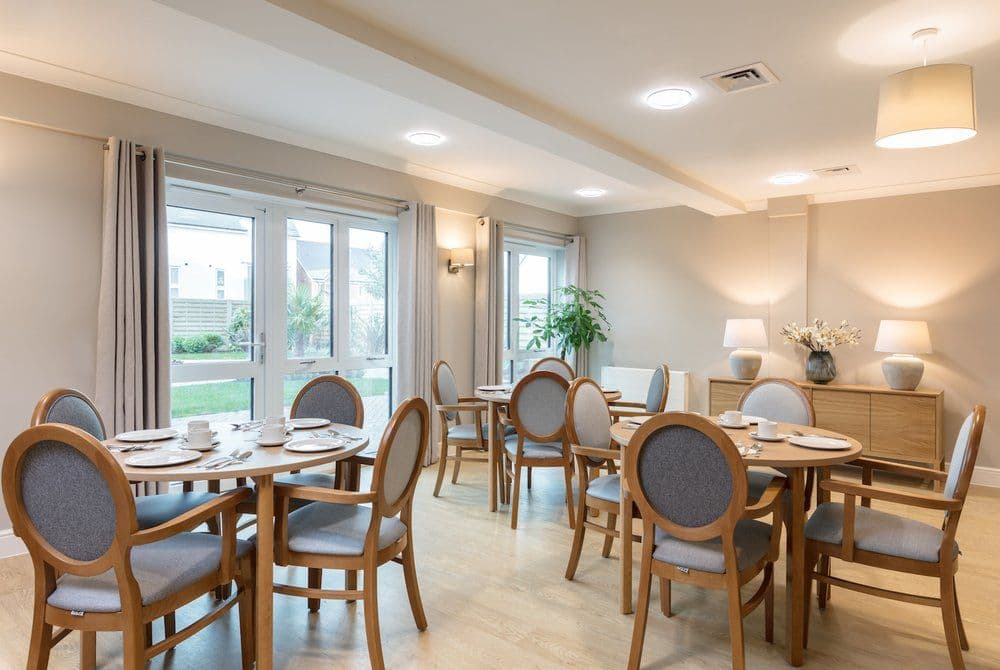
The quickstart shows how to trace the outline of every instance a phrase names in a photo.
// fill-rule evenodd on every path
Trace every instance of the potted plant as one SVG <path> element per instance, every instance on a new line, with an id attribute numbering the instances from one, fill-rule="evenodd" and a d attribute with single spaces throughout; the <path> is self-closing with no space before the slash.
<path id="1" fill-rule="evenodd" d="M 527 346 L 527 350 L 548 348 L 550 342 L 554 343 L 560 357 L 564 359 L 572 353 L 588 349 L 595 341 L 607 342 L 605 331 L 612 327 L 607 319 L 601 301 L 606 299 L 600 291 L 583 289 L 572 285 L 555 288 L 556 299 L 551 302 L 547 299 L 526 299 L 521 304 L 532 309 L 537 313 L 516 320 L 531 329 L 532 337 Z"/>
<path id="2" fill-rule="evenodd" d="M 836 327 L 830 326 L 825 320 L 815 319 L 812 325 L 803 327 L 794 322 L 787 324 L 781 328 L 780 333 L 787 343 L 803 345 L 810 351 L 806 366 L 806 378 L 811 382 L 821 384 L 829 383 L 836 377 L 837 371 L 831 350 L 843 344 L 855 345 L 861 342 L 861 330 L 850 325 L 846 320 Z"/>

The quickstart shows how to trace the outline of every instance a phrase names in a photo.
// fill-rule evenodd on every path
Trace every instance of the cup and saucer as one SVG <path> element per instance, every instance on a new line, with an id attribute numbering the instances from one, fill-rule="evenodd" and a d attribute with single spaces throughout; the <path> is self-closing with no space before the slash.
<path id="1" fill-rule="evenodd" d="M 259 446 L 281 446 L 286 444 L 292 440 L 289 427 L 284 416 L 268 417 L 260 428 L 260 435 L 256 442 Z"/>
<path id="2" fill-rule="evenodd" d="M 740 410 L 729 410 L 719 414 L 719 425 L 724 428 L 731 429 L 743 429 L 749 427 L 750 423 L 749 417 L 745 417 Z"/>
<path id="3" fill-rule="evenodd" d="M 784 441 L 788 435 L 778 433 L 778 423 L 774 421 L 770 421 L 766 419 L 762 419 L 758 422 L 756 431 L 748 433 L 752 439 L 768 442 L 777 442 Z"/>
<path id="4" fill-rule="evenodd" d="M 187 427 L 187 432 L 183 437 L 185 444 L 185 448 L 201 452 L 209 451 L 215 448 L 220 442 L 216 432 L 211 429 L 208 421 L 200 420 L 193 420 L 188 422 Z"/>

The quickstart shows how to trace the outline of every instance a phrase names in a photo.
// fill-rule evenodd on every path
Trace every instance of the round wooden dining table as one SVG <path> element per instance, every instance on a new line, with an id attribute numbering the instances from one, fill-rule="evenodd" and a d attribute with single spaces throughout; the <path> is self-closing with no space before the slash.
<path id="1" fill-rule="evenodd" d="M 501 486 L 500 451 L 503 442 L 499 439 L 499 432 L 500 428 L 498 410 L 502 406 L 509 404 L 512 396 L 513 385 L 500 390 L 485 390 L 481 387 L 477 387 L 474 397 L 487 403 L 488 407 L 488 442 L 487 446 L 488 456 L 488 508 L 490 512 L 496 512 L 498 492 Z M 621 399 L 622 395 L 619 390 L 604 390 L 605 399 L 610 403 Z"/>
<path id="2" fill-rule="evenodd" d="M 852 461 L 862 454 L 862 446 L 857 440 L 835 432 L 808 426 L 779 423 L 777 433 L 787 435 L 798 433 L 841 439 L 848 443 L 848 448 L 836 450 L 819 450 L 792 445 L 786 440 L 771 442 L 755 440 L 749 435 L 750 429 L 723 429 L 737 445 L 757 443 L 763 447 L 759 454 L 744 457 L 745 465 L 781 468 L 785 474 L 790 495 L 790 513 L 787 521 L 786 592 L 786 659 L 791 666 L 801 666 L 804 662 L 804 644 L 803 623 L 807 606 L 804 526 L 806 519 L 805 483 L 807 469 L 812 468 L 824 468 Z M 622 582 L 622 613 L 632 613 L 632 550 L 630 542 L 622 542 L 621 578 Z M 611 438 L 625 449 L 638 427 L 629 421 L 621 421 L 611 427 Z M 622 477 L 621 519 L 630 519 L 632 515 L 632 503 Z M 712 421 L 718 424 L 718 419 L 713 417 Z"/>
<path id="3" fill-rule="evenodd" d="M 190 482 L 242 478 L 252 478 L 256 484 L 257 566 L 255 585 L 256 649 L 256 669 L 269 670 L 273 667 L 273 581 L 274 549 L 273 545 L 274 475 L 325 465 L 348 458 L 362 451 L 369 443 L 369 433 L 353 426 L 334 424 L 320 428 L 293 431 L 292 440 L 309 438 L 313 432 L 320 434 L 331 428 L 350 439 L 345 447 L 332 451 L 308 453 L 297 453 L 286 450 L 283 446 L 260 446 L 255 442 L 260 433 L 256 430 L 241 431 L 228 424 L 213 424 L 212 429 L 217 431 L 219 442 L 215 449 L 203 453 L 198 460 L 179 465 L 163 467 L 137 467 L 125 463 L 132 455 L 161 453 L 161 451 L 183 449 L 181 437 L 149 443 L 160 448 L 154 451 L 117 451 L 113 454 L 130 482 Z M 207 469 L 201 466 L 212 458 L 229 454 L 234 450 L 252 452 L 244 462 L 225 466 L 218 469 Z M 128 443 L 112 439 L 103 443 L 110 447 L 127 447 Z"/>

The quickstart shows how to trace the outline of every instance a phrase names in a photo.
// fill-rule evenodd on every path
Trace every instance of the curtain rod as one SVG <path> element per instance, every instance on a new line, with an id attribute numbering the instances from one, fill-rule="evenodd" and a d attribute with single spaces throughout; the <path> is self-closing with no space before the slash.
<path id="1" fill-rule="evenodd" d="M 574 236 L 569 234 L 559 233 L 546 230 L 518 224 L 504 222 L 504 227 L 537 235 L 560 239 L 567 243 L 573 243 Z"/>

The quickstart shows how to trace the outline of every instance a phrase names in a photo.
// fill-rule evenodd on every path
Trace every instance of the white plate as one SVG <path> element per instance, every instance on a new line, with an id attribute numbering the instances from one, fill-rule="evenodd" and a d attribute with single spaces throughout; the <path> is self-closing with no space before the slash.
<path id="1" fill-rule="evenodd" d="M 176 437 L 180 434 L 176 429 L 170 428 L 163 428 L 161 429 L 151 429 L 131 431 L 122 433 L 115 436 L 115 439 L 124 442 L 145 442 L 169 439 Z"/>
<path id="2" fill-rule="evenodd" d="M 744 429 L 749 427 L 750 424 L 745 418 L 742 424 L 729 424 L 725 423 L 720 420 L 718 426 L 728 429 Z"/>
<path id="3" fill-rule="evenodd" d="M 184 444 L 184 448 L 197 451 L 204 452 L 213 450 L 216 446 L 220 444 L 221 439 L 217 437 L 213 437 L 211 441 L 210 445 L 204 446 L 196 446 L 185 440 Z"/>
<path id="4" fill-rule="evenodd" d="M 780 433 L 773 437 L 766 437 L 759 435 L 755 430 L 749 433 L 750 437 L 756 440 L 764 441 L 769 442 L 779 442 L 784 440 L 789 436 L 785 434 L 780 434 Z"/>
<path id="5" fill-rule="evenodd" d="M 635 417 L 629 417 L 624 420 L 626 427 L 636 427 L 655 417 L 653 416 L 639 416 Z M 633 426 L 629 426 L 628 424 L 633 424 Z"/>
<path id="6" fill-rule="evenodd" d="M 344 448 L 348 442 L 342 438 L 309 438 L 311 439 L 296 440 L 288 443 L 284 447 L 287 451 L 302 453 L 311 453 L 331 451 Z"/>
<path id="7" fill-rule="evenodd" d="M 510 390 L 512 386 L 503 384 L 501 385 L 486 385 L 477 387 L 477 390 L 487 392 L 498 392 Z"/>
<path id="8" fill-rule="evenodd" d="M 849 449 L 851 446 L 849 442 L 841 439 L 817 436 L 791 436 L 787 439 L 791 444 L 802 447 L 815 449 L 828 450 L 840 450 Z"/>
<path id="9" fill-rule="evenodd" d="M 330 425 L 331 421 L 321 418 L 298 418 L 296 419 L 291 419 L 286 423 L 293 429 L 311 429 L 318 428 Z"/>
<path id="10" fill-rule="evenodd" d="M 266 441 L 262 438 L 259 438 L 255 441 L 258 445 L 267 447 L 276 446 L 280 446 L 284 445 L 288 443 L 293 439 L 291 435 L 287 435 L 280 440 L 276 441 Z"/>
<path id="11" fill-rule="evenodd" d="M 192 450 L 164 450 L 148 454 L 139 454 L 128 457 L 124 462 L 127 465 L 137 467 L 162 467 L 183 464 L 197 460 L 202 456 L 201 452 Z"/>

